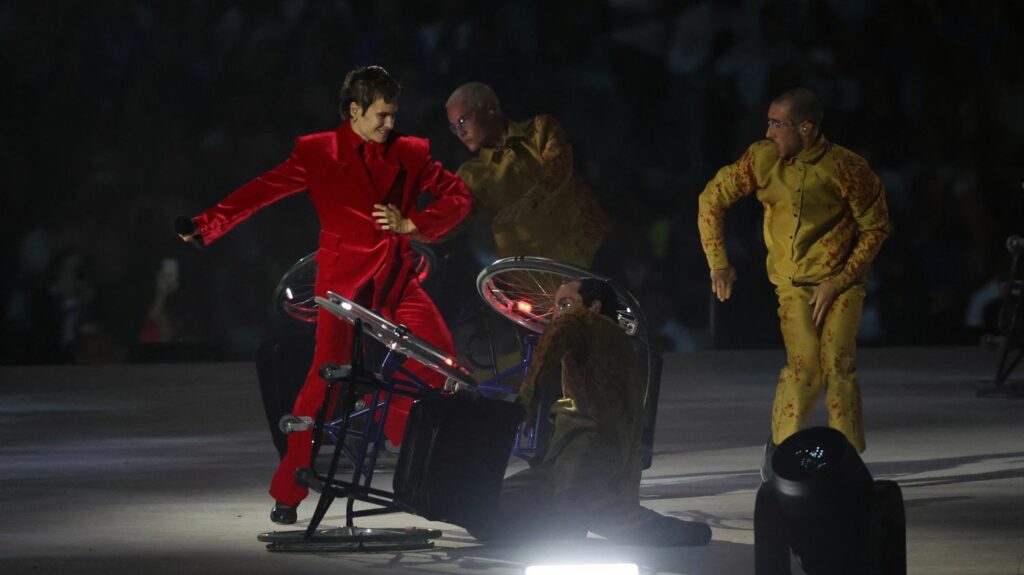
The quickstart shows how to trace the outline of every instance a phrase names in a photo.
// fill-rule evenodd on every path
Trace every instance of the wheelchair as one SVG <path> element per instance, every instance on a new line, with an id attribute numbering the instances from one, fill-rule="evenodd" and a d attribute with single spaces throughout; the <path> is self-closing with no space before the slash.
<path id="1" fill-rule="evenodd" d="M 554 295 L 559 285 L 584 278 L 596 279 L 608 283 L 618 296 L 619 304 L 616 313 L 619 324 L 631 339 L 641 361 L 646 378 L 646 386 L 644 407 L 645 423 L 642 435 L 643 469 L 649 468 L 652 462 L 654 434 L 662 368 L 662 357 L 653 351 L 647 328 L 647 323 L 639 304 L 629 291 L 611 280 L 579 267 L 546 258 L 530 256 L 517 256 L 498 260 L 482 270 L 477 279 L 477 289 L 481 297 L 491 308 L 526 330 L 522 337 L 522 362 L 494 375 L 478 384 L 481 390 L 501 391 L 507 387 L 499 384 L 514 375 L 525 377 L 531 362 L 533 351 L 542 333 L 554 316 Z M 515 445 L 514 454 L 532 463 L 543 457 L 548 423 L 546 418 L 538 416 L 536 428 L 521 429 Z M 546 402 L 541 398 L 542 412 Z"/>
<path id="2" fill-rule="evenodd" d="M 279 309 L 301 321 L 315 321 L 316 306 L 352 323 L 355 329 L 351 366 L 323 366 L 319 371 L 328 388 L 317 418 L 282 418 L 283 432 L 313 429 L 313 451 L 309 467 L 300 470 L 295 479 L 321 494 L 307 529 L 264 533 L 259 536 L 270 551 L 362 551 L 430 548 L 440 531 L 425 529 L 365 529 L 354 526 L 355 518 L 402 511 L 436 520 L 464 524 L 495 507 L 510 453 L 534 463 L 544 454 L 547 418 L 539 417 L 535 428 L 521 426 L 525 413 L 515 400 L 516 388 L 510 384 L 512 374 L 526 375 L 535 345 L 553 316 L 555 291 L 562 283 L 588 277 L 608 281 L 619 297 L 618 321 L 633 341 L 647 373 L 644 429 L 645 467 L 649 466 L 660 377 L 660 357 L 651 351 L 640 306 L 627 290 L 584 269 L 540 257 L 504 258 L 485 268 L 477 278 L 478 293 L 491 308 L 524 329 L 522 362 L 479 382 L 455 359 L 414 335 L 407 329 L 335 293 L 300 300 L 301 291 L 279 287 L 275 302 L 282 293 L 289 300 Z M 376 460 L 385 441 L 383 431 L 391 398 L 396 394 L 414 398 L 390 492 L 371 486 Z M 444 389 L 432 389 L 401 365 L 408 359 L 415 360 L 446 376 Z M 347 499 L 345 528 L 319 529 L 324 516 L 335 499 Z M 364 338 L 368 336 L 382 344 L 386 354 L 374 371 L 366 366 Z M 327 441 L 334 444 L 327 469 L 318 470 L 318 452 Z M 351 472 L 340 478 L 342 457 L 351 463 Z M 357 501 L 376 506 L 368 509 L 354 509 Z M 328 413 L 334 396 L 340 394 L 336 408 Z"/>
<path id="3" fill-rule="evenodd" d="M 365 529 L 354 526 L 355 518 L 404 511 L 435 520 L 460 523 L 495 506 L 515 432 L 523 416 L 523 409 L 514 402 L 488 398 L 476 392 L 476 382 L 455 359 L 411 333 L 409 329 L 330 291 L 325 297 L 314 297 L 316 305 L 353 324 L 355 330 L 351 365 L 323 365 L 319 372 L 327 386 L 324 401 L 315 418 L 285 417 L 280 424 L 287 433 L 312 429 L 313 448 L 309 466 L 296 472 L 296 481 L 321 494 L 307 529 L 264 533 L 257 538 L 271 551 L 375 551 L 431 548 L 440 531 L 427 529 Z M 386 441 L 384 429 L 391 400 L 397 395 L 414 398 L 393 479 L 391 492 L 372 486 L 376 459 Z M 446 386 L 434 390 L 401 364 L 411 358 L 446 376 Z M 346 526 L 334 529 L 318 528 L 335 499 L 346 499 Z M 363 340 L 368 336 L 380 342 L 387 351 L 379 367 L 366 367 Z M 325 439 L 333 440 L 333 448 L 327 469 L 318 469 L 318 456 Z M 342 457 L 352 463 L 351 472 L 341 470 Z M 356 501 L 373 505 L 367 509 L 355 509 Z M 468 459 L 473 461 L 472 467 L 462 464 Z M 329 409 L 336 398 L 337 407 Z"/>
<path id="4" fill-rule="evenodd" d="M 983 346 L 1000 351 L 993 384 L 980 386 L 976 392 L 980 396 L 1015 397 L 1024 396 L 1024 387 L 1010 377 L 1024 358 L 1024 262 L 1021 257 L 1024 253 L 1024 236 L 1011 236 L 1007 239 L 1006 246 L 1011 256 L 1008 276 L 1002 288 L 1001 300 L 996 323 L 996 333 L 983 336 L 981 342 Z"/>
<path id="5" fill-rule="evenodd" d="M 998 328 L 1002 350 L 995 378 L 996 388 L 1009 388 L 1008 379 L 1024 356 L 1024 265 L 1021 261 L 1021 257 L 1024 252 L 1024 240 L 1019 236 L 1011 236 L 1007 241 L 1007 248 L 1012 256 L 1009 275 L 1005 284 L 998 319 Z"/>

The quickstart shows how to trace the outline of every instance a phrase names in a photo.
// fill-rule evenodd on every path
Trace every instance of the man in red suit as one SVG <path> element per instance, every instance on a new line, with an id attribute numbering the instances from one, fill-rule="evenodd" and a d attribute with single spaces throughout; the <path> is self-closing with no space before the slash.
<path id="1" fill-rule="evenodd" d="M 471 196 L 462 181 L 430 158 L 429 141 L 393 132 L 401 87 L 382 67 L 370 66 L 349 71 L 341 88 L 340 112 L 343 122 L 337 130 L 298 137 L 290 159 L 234 191 L 214 207 L 191 219 L 193 233 L 180 233 L 185 241 L 213 242 L 261 208 L 284 197 L 306 190 L 318 213 L 321 225 L 316 261 L 319 267 L 314 292 L 322 296 L 328 289 L 377 310 L 435 346 L 454 355 L 453 341 L 442 317 L 421 286 L 413 270 L 410 238 L 434 242 L 450 231 L 471 211 Z M 323 401 L 326 386 L 317 373 L 324 363 L 348 364 L 351 357 L 352 325 L 322 310 L 318 316 L 314 361 L 292 411 L 295 416 L 313 416 Z M 296 522 L 296 507 L 309 491 L 293 481 L 295 470 L 308 465 L 311 453 L 311 431 L 289 434 L 287 452 L 275 474 L 269 491 L 276 503 L 270 517 L 274 522 L 288 524 Z M 411 400 L 394 396 L 384 432 L 393 444 L 401 442 Z M 434 388 L 444 385 L 443 376 L 413 361 L 406 367 Z M 437 199 L 423 210 L 418 209 L 417 196 L 425 191 Z"/>

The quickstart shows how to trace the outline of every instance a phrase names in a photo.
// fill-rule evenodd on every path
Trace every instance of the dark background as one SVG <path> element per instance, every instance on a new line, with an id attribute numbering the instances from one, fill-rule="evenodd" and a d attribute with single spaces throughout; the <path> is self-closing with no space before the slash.
<path id="1" fill-rule="evenodd" d="M 597 269 L 622 281 L 639 298 L 664 350 L 779 346 L 773 293 L 765 277 L 760 205 L 751 197 L 729 211 L 729 252 L 741 275 L 733 301 L 711 308 L 707 270 L 696 231 L 696 198 L 714 172 L 763 135 L 766 105 L 778 93 L 800 84 L 814 88 L 825 103 L 827 137 L 867 158 L 887 187 L 893 226 L 872 273 L 860 340 L 867 345 L 971 344 L 993 328 L 1000 280 L 1008 272 L 1007 235 L 1024 233 L 1024 47 L 1021 40 L 1022 2 L 1008 1 L 600 1 L 428 2 L 316 0 L 21 2 L 0 5 L 0 48 L 4 199 L 1 363 L 247 358 L 269 334 L 293 328 L 270 305 L 280 274 L 314 247 L 318 222 L 301 194 L 263 211 L 202 253 L 182 244 L 171 231 L 174 215 L 199 213 L 241 184 L 286 158 L 295 136 L 337 126 L 337 90 L 346 71 L 359 65 L 382 64 L 403 84 L 398 130 L 431 138 L 435 157 L 453 170 L 469 156 L 447 129 L 443 105 L 452 89 L 470 79 L 494 85 L 512 119 L 548 112 L 564 121 L 574 145 L 576 166 L 614 220 L 613 232 Z M 452 323 L 476 309 L 473 279 L 489 256 L 489 236 L 480 223 L 436 249 L 441 260 L 430 288 Z M 173 329 L 163 342 L 140 344 L 140 332 L 153 298 L 155 273 L 167 257 L 180 262 L 180 286 L 167 303 Z"/>

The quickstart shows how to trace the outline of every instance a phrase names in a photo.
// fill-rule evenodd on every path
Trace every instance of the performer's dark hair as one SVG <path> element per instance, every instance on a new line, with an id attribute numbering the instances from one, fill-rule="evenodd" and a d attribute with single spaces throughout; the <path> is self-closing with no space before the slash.
<path id="1" fill-rule="evenodd" d="M 355 102 L 365 111 L 378 99 L 382 99 L 387 103 L 395 102 L 400 95 L 401 87 L 382 66 L 367 66 L 354 69 L 347 74 L 340 90 L 340 99 L 339 110 L 341 117 L 345 120 L 350 119 L 350 103 Z"/>
<path id="2" fill-rule="evenodd" d="M 589 307 L 593 301 L 597 300 L 601 302 L 601 306 L 600 313 L 612 319 L 617 321 L 618 297 L 609 283 L 605 281 L 593 278 L 583 278 L 579 280 L 580 282 L 579 293 L 582 299 L 584 306 Z"/>
<path id="3" fill-rule="evenodd" d="M 803 87 L 798 87 L 783 93 L 772 101 L 776 104 L 789 103 L 794 117 L 798 122 L 803 121 L 808 121 L 815 125 L 820 127 L 823 117 L 823 110 L 816 94 L 810 89 Z"/>

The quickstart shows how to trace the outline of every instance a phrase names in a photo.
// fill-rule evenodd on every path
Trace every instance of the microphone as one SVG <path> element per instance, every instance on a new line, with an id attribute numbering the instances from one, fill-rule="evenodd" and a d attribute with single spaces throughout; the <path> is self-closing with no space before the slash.
<path id="1" fill-rule="evenodd" d="M 198 249 L 201 249 L 205 247 L 205 243 L 200 235 L 196 233 L 196 228 L 190 217 L 179 215 L 174 219 L 174 229 L 176 234 L 180 235 L 191 235 L 189 242 L 191 244 Z"/>
<path id="2" fill-rule="evenodd" d="M 1009 252 L 1013 254 L 1017 254 L 1024 253 L 1024 237 L 1016 235 L 1012 235 L 1007 238 L 1006 243 L 1006 247 Z"/>

